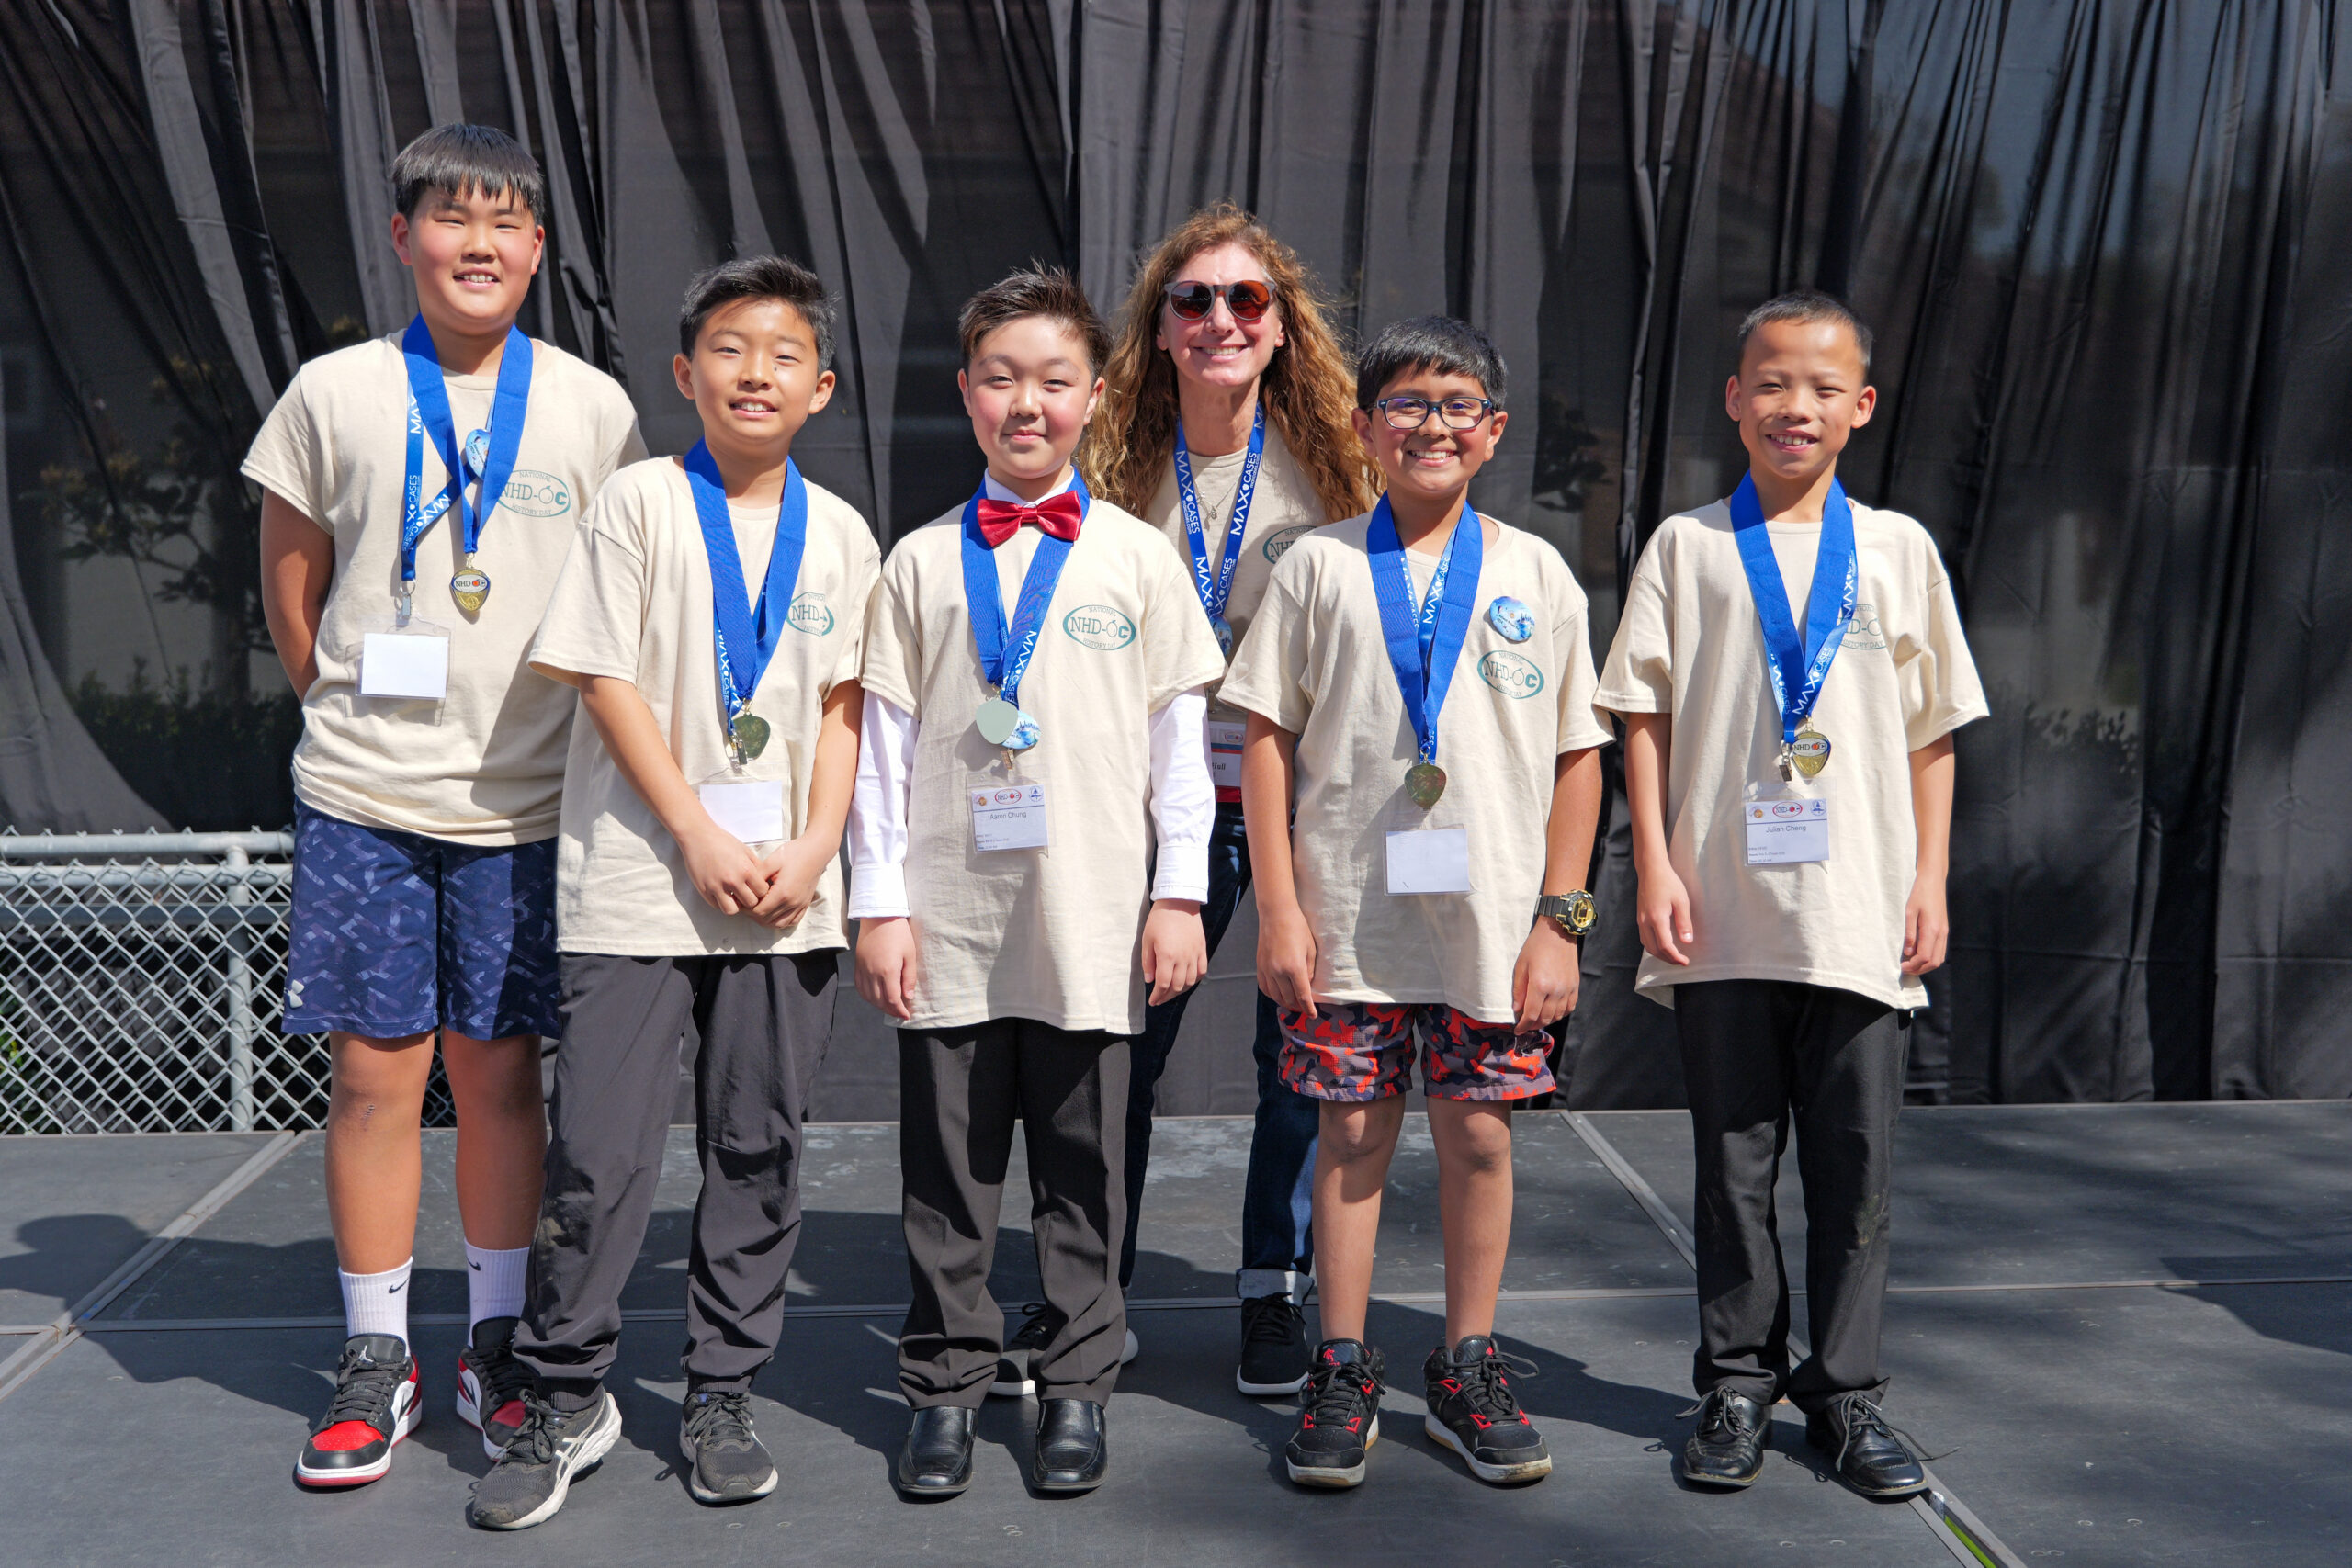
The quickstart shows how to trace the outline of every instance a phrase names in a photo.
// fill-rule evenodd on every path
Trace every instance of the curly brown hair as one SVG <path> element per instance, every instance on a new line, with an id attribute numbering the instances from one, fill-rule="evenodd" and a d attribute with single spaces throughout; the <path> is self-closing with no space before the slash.
<path id="1" fill-rule="evenodd" d="M 1172 457 L 1180 407 L 1173 362 L 1155 343 L 1164 289 L 1186 261 L 1221 244 L 1238 244 L 1263 266 L 1283 315 L 1285 338 L 1261 375 L 1260 390 L 1269 421 L 1315 488 L 1328 515 L 1334 520 L 1370 511 L 1379 492 L 1351 421 L 1356 396 L 1351 365 L 1327 317 L 1330 305 L 1295 254 L 1247 211 L 1223 202 L 1194 213 L 1164 238 L 1142 265 L 1125 302 L 1114 346 L 1102 372 L 1106 387 L 1078 459 L 1095 492 L 1129 512 L 1141 513 L 1157 491 Z"/>

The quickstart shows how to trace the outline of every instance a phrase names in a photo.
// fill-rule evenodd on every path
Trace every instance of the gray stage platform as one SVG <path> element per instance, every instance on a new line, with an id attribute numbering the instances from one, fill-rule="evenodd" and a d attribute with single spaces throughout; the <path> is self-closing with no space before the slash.
<path id="1" fill-rule="evenodd" d="M 1672 1479 L 1692 1341 L 1687 1120 L 1674 1111 L 1521 1118 L 1518 1208 L 1500 1336 L 1540 1371 L 1523 1388 L 1560 1461 L 1550 1481 L 1518 1492 L 1487 1490 L 1419 1435 L 1413 1371 L 1442 1329 L 1431 1153 L 1417 1122 L 1394 1175 L 1373 1330 L 1408 1389 L 1363 1489 L 1303 1495 L 1280 1477 L 1290 1408 L 1233 1393 L 1230 1284 L 1248 1122 L 1218 1118 L 1162 1123 L 1135 1296 L 1142 1353 L 1112 1406 L 1113 1478 L 1091 1497 L 1046 1502 L 1021 1483 L 1027 1408 L 991 1401 L 973 1491 L 944 1506 L 899 1503 L 886 1479 L 905 1413 L 892 1388 L 891 1335 L 906 1288 L 896 1220 L 895 1127 L 842 1123 L 815 1131 L 789 1344 L 760 1382 L 762 1428 L 786 1475 L 775 1498 L 733 1511 L 694 1505 L 674 1470 L 677 1325 L 693 1178 L 688 1133 L 674 1133 L 661 1208 L 626 1301 L 632 1315 L 615 1386 L 628 1427 L 622 1446 L 552 1524 L 515 1538 L 469 1533 L 460 1510 L 485 1460 L 447 1404 L 465 1300 L 445 1134 L 430 1134 L 415 1307 L 431 1414 L 386 1481 L 349 1495 L 303 1495 L 287 1474 L 341 1344 L 315 1136 L 0 1139 L 0 1562 L 54 1563 L 455 1562 L 1218 1563 L 1942 1563 L 1973 1561 L 1926 1508 L 1864 1502 L 1826 1479 L 1784 1407 L 1765 1480 L 1734 1497 L 1688 1492 Z M 1929 1447 L 1952 1519 L 1978 1522 L 2000 1562 L 2341 1564 L 2352 1542 L 2352 1106 L 2331 1104 L 1906 1111 L 1897 1208 L 1889 1413 Z M 1022 1206 L 1008 1202 L 998 1293 L 1017 1304 L 1035 1278 Z M 1793 1261 L 1802 1254 L 1793 1180 L 1782 1196 Z"/>

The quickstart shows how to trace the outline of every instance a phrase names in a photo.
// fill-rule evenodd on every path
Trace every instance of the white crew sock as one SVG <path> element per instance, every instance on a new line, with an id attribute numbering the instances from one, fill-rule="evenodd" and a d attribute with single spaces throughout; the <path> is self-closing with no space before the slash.
<path id="1" fill-rule="evenodd" d="M 529 1247 L 493 1250 L 478 1247 L 469 1241 L 465 1246 L 468 1267 L 469 1303 L 469 1328 L 486 1319 L 499 1317 L 519 1317 L 523 1310 Z"/>
<path id="2" fill-rule="evenodd" d="M 364 1335 L 390 1335 L 408 1345 L 408 1293 L 413 1258 L 392 1269 L 364 1275 L 337 1270 L 345 1309 L 347 1337 Z"/>

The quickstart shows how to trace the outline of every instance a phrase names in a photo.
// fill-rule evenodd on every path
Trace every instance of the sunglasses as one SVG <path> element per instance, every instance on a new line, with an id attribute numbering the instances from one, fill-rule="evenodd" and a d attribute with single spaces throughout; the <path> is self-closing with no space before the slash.
<path id="1" fill-rule="evenodd" d="M 1273 302 L 1273 289 L 1262 280 L 1247 280 L 1227 284 L 1210 284 L 1182 280 L 1169 284 L 1164 290 L 1173 311 L 1180 320 L 1195 322 L 1210 316 L 1216 298 L 1224 298 L 1235 320 L 1253 323 L 1262 319 Z"/>

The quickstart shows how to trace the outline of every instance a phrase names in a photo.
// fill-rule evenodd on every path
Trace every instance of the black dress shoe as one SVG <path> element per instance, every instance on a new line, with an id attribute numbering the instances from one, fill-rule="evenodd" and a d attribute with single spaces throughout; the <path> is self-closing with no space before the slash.
<path id="1" fill-rule="evenodd" d="M 1693 1410 L 1682 1413 L 1698 1415 L 1698 1427 L 1682 1451 L 1682 1473 L 1687 1482 L 1704 1486 L 1735 1489 L 1750 1485 L 1760 1473 L 1768 1431 L 1765 1407 L 1758 1401 L 1724 1386 L 1710 1391 Z"/>
<path id="2" fill-rule="evenodd" d="M 968 1486 L 972 1472 L 974 1412 L 957 1405 L 918 1408 L 893 1472 L 899 1488 L 911 1496 L 947 1497 L 957 1495 Z"/>
<path id="3" fill-rule="evenodd" d="M 1070 1398 L 1051 1398 L 1041 1401 L 1036 1441 L 1035 1483 L 1041 1493 L 1071 1493 L 1090 1491 L 1100 1484 L 1108 1464 L 1104 1406 L 1091 1401 Z"/>
<path id="4" fill-rule="evenodd" d="M 1926 1490 L 1928 1483 L 1922 1465 L 1901 1437 L 1883 1420 L 1873 1402 L 1858 1391 L 1838 1396 L 1826 1410 L 1807 1416 L 1807 1439 L 1815 1447 L 1832 1455 L 1837 1474 L 1856 1491 L 1874 1497 L 1901 1497 Z"/>

